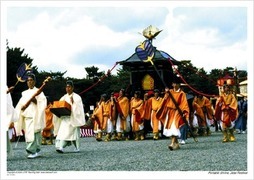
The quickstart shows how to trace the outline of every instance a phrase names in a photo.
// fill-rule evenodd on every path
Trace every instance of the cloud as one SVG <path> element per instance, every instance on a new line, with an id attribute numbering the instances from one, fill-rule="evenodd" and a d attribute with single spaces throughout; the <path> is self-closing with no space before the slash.
<path id="1" fill-rule="evenodd" d="M 131 20 L 135 18 L 137 22 L 143 22 L 144 27 L 147 20 L 147 16 L 140 16 L 143 12 L 143 11 L 131 8 L 58 8 L 37 8 L 37 14 L 33 7 L 25 8 L 21 8 L 16 12 L 19 19 L 25 21 L 22 23 L 18 23 L 18 25 L 15 29 L 10 22 L 10 30 L 8 33 L 9 44 L 15 46 L 22 47 L 31 58 L 34 59 L 33 64 L 37 65 L 40 70 L 52 70 L 57 68 L 52 67 L 52 63 L 57 64 L 58 61 L 60 63 L 57 67 L 59 71 L 63 71 L 67 70 L 66 76 L 72 76 L 77 77 L 80 75 L 75 72 L 78 72 L 88 65 L 90 61 L 95 62 L 100 65 L 100 70 L 105 71 L 115 64 L 114 59 L 118 61 L 128 57 L 130 54 L 123 53 L 125 52 L 131 53 L 135 50 L 123 46 L 138 43 L 139 43 L 142 36 L 138 34 L 138 27 L 137 30 L 134 22 L 130 27 Z M 149 12 L 153 13 L 153 8 L 144 8 Z M 26 11 L 32 18 L 27 19 Z M 9 22 L 16 17 L 13 16 L 10 16 Z M 107 62 L 107 69 L 102 63 L 105 63 L 105 59 Z M 14 11 L 11 8 L 9 14 Z M 79 71 L 73 71 L 73 69 L 79 69 Z M 147 14 L 150 18 L 152 15 Z M 116 16 L 119 12 L 120 16 Z M 162 10 L 159 14 L 162 14 Z M 17 22 L 15 19 L 13 22 Z M 119 56 L 119 54 L 124 56 Z"/>
<path id="2" fill-rule="evenodd" d="M 39 70 L 50 71 L 59 71 L 63 72 L 67 70 L 66 76 L 80 78 L 84 78 L 86 73 L 84 68 L 97 64 L 100 71 L 106 71 L 112 67 L 118 61 L 126 59 L 133 54 L 137 45 L 144 40 L 143 36 L 139 34 L 145 28 L 151 24 L 163 30 L 157 38 L 152 42 L 157 48 L 168 53 L 177 60 L 190 59 L 194 66 L 201 67 L 208 71 L 214 68 L 224 68 L 228 66 L 237 67 L 246 69 L 247 63 L 247 9 L 240 7 L 178 7 L 174 8 L 170 6 L 166 7 L 146 6 L 144 8 L 128 6 L 128 7 L 121 6 L 119 7 L 22 7 L 8 8 L 8 25 L 7 38 L 11 46 L 24 48 L 26 53 L 34 60 L 32 64 L 37 65 Z M 226 62 L 227 58 L 231 61 Z"/>
<path id="3" fill-rule="evenodd" d="M 87 53 L 93 62 L 92 58 L 96 59 L 99 53 L 105 49 L 113 49 L 130 40 L 135 39 L 133 35 L 127 32 L 114 32 L 105 25 L 101 25 L 95 22 L 89 17 L 85 15 L 78 18 L 78 20 L 73 19 L 71 23 L 63 24 L 63 20 L 67 15 L 69 11 L 67 10 L 57 16 L 51 17 L 47 12 L 43 12 L 37 15 L 33 20 L 23 23 L 18 27 L 16 32 L 10 32 L 9 37 L 10 45 L 13 41 L 16 46 L 24 47 L 29 56 L 34 59 L 33 63 L 37 65 L 41 70 L 49 66 L 53 63 L 59 62 L 61 64 L 58 68 L 63 71 L 68 68 L 73 67 L 77 68 L 78 64 L 71 64 L 74 62 L 80 62 L 79 66 L 83 64 L 85 66 L 87 62 L 82 62 L 78 59 L 73 59 L 78 53 L 82 52 Z M 70 76 L 78 76 L 69 72 L 73 70 L 67 70 L 67 74 Z M 64 70 L 63 65 L 66 65 Z M 98 52 L 94 51 L 98 50 Z"/>
<path id="4" fill-rule="evenodd" d="M 189 8 L 186 7 L 182 8 L 177 8 L 167 15 L 166 24 L 169 30 L 167 36 L 159 42 L 157 46 L 169 53 L 173 57 L 178 60 L 191 60 L 193 65 L 199 68 L 203 68 L 208 72 L 213 69 L 222 69 L 228 67 L 238 67 L 238 69 L 247 70 L 247 63 L 248 59 L 247 52 L 247 28 L 246 24 L 247 14 L 246 9 L 240 8 L 240 16 L 243 18 L 241 24 L 237 19 L 233 22 L 232 18 L 234 18 L 236 13 L 230 19 L 233 10 L 239 10 L 238 8 Z M 240 29 L 244 30 L 241 33 L 237 33 Z M 229 24 L 225 23 L 229 21 Z"/>

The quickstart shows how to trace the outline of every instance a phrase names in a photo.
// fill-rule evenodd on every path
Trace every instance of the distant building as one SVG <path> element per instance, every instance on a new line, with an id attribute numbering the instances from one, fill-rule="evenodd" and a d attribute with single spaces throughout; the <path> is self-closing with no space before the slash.
<path id="1" fill-rule="evenodd" d="M 244 96 L 247 96 L 247 91 L 248 87 L 247 89 L 248 85 L 248 84 L 247 80 L 245 80 L 241 82 L 240 81 L 239 86 L 240 94 Z"/>

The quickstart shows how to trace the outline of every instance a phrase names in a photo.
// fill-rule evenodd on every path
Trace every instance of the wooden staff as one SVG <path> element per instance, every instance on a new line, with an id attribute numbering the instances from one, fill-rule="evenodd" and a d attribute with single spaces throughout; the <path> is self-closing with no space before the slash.
<path id="1" fill-rule="evenodd" d="M 51 77 L 47 77 L 43 82 L 43 83 L 39 89 L 37 91 L 27 102 L 22 108 L 21 110 L 25 110 L 33 100 L 34 98 L 40 94 L 48 81 L 51 80 Z"/>

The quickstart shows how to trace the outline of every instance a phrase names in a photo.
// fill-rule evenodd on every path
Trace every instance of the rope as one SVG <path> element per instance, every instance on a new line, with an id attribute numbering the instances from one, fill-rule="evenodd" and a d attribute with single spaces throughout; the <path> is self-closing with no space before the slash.
<path id="1" fill-rule="evenodd" d="M 179 76 L 184 83 L 194 92 L 201 95 L 208 97 L 215 97 L 219 95 L 214 95 L 203 93 L 197 90 L 188 84 L 186 81 L 179 72 L 174 66 L 174 65 L 170 59 L 168 59 L 171 64 L 171 65 L 174 70 Z"/>
<path id="2" fill-rule="evenodd" d="M 79 95 L 83 94 L 84 93 L 96 86 L 99 82 L 102 82 L 107 76 L 108 78 L 108 74 L 110 73 L 111 73 L 118 63 L 117 61 L 114 66 L 107 72 L 107 74 L 103 75 L 98 81 L 86 89 L 79 93 Z"/>
<path id="3" fill-rule="evenodd" d="M 189 67 L 187 66 L 186 68 L 190 69 L 190 70 L 201 77 L 202 77 L 214 83 L 215 84 L 217 84 L 217 82 L 212 79 L 207 77 L 206 75 L 202 74 L 198 71 L 195 71 L 194 68 Z"/>
<path id="4" fill-rule="evenodd" d="M 197 90 L 187 83 L 186 81 L 180 73 L 174 66 L 174 65 L 169 57 L 168 60 L 171 64 L 171 65 L 174 70 L 179 76 L 184 83 L 194 92 L 201 95 L 208 97 L 215 97 L 219 95 L 214 95 L 203 93 Z M 98 81 L 86 89 L 79 93 L 79 95 L 80 95 L 88 91 L 94 87 L 99 83 L 103 81 L 106 77 L 107 79 L 109 72 L 110 74 L 113 70 L 118 64 L 118 62 L 116 62 L 112 68 L 107 72 L 107 74 L 103 75 Z"/>

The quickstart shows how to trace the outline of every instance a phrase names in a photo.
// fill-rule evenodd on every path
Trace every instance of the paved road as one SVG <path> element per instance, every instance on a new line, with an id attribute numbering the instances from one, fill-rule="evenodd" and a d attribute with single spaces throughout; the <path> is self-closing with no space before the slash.
<path id="1" fill-rule="evenodd" d="M 181 145 L 180 150 L 174 151 L 170 151 L 167 147 L 169 143 L 169 139 L 163 139 L 155 141 L 150 138 L 143 141 L 122 141 L 98 142 L 92 137 L 81 139 L 81 146 L 79 154 L 72 152 L 73 146 L 67 147 L 64 154 L 57 153 L 53 145 L 42 146 L 42 156 L 35 159 L 27 159 L 26 155 L 24 142 L 20 142 L 15 149 L 15 142 L 11 144 L 13 145 L 14 157 L 8 157 L 7 166 L 8 176 L 18 176 L 20 172 L 42 171 L 53 172 L 66 171 L 83 172 L 90 173 L 94 171 L 110 171 L 119 172 L 123 171 L 132 172 L 151 171 L 147 174 L 152 173 L 150 177 L 158 172 L 206 172 L 204 174 L 237 172 L 239 174 L 250 176 L 248 169 L 247 134 L 236 134 L 237 142 L 225 143 L 221 142 L 222 136 L 222 132 L 212 132 L 212 135 L 207 137 L 198 137 L 198 142 L 194 142 L 193 138 L 188 138 L 186 145 Z M 129 175 L 126 179 L 132 179 Z"/>

